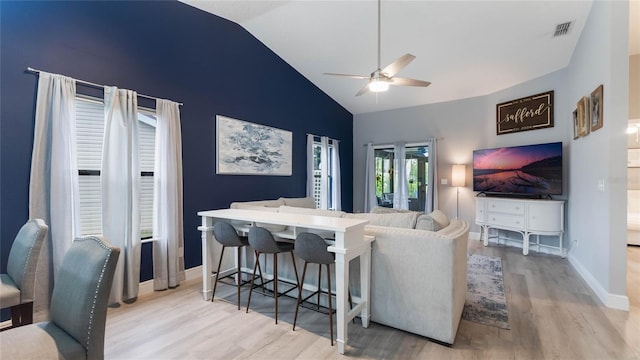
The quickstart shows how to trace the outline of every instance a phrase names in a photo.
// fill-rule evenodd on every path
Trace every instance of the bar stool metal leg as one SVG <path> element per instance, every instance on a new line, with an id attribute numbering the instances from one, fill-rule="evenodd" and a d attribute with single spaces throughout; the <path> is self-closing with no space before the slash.
<path id="1" fill-rule="evenodd" d="M 300 283 L 297 270 L 296 263 L 293 251 L 291 252 L 290 252 L 292 260 L 294 271 L 294 272 L 296 279 L 296 285 L 300 285 Z"/>
<path id="2" fill-rule="evenodd" d="M 237 248 L 237 271 L 236 275 L 237 281 L 236 283 L 237 287 L 237 307 L 239 311 L 240 309 L 240 289 L 242 282 L 241 258 L 242 256 L 241 248 Z"/>
<path id="3" fill-rule="evenodd" d="M 247 305 L 246 309 L 246 313 L 248 313 L 252 292 L 254 285 L 254 281 L 256 272 L 256 268 L 259 268 L 259 262 L 258 260 L 260 253 L 256 251 L 256 256 L 257 254 L 255 265 L 254 263 L 254 267 L 251 281 Z"/>
<path id="4" fill-rule="evenodd" d="M 278 285 L 278 278 L 277 257 L 277 253 L 274 253 L 274 289 L 275 309 L 275 322 L 277 325 L 278 321 L 278 297 L 277 293 Z"/>
<path id="5" fill-rule="evenodd" d="M 317 302 L 317 306 L 318 310 L 320 309 L 320 305 L 321 285 L 321 278 L 322 268 L 321 264 L 318 264 L 318 287 Z"/>
<path id="6" fill-rule="evenodd" d="M 295 314 L 294 316 L 293 329 L 295 332 L 296 321 L 297 323 L 298 312 L 302 298 L 302 293 L 304 281 L 306 275 L 306 271 L 308 262 L 306 260 L 304 263 L 302 277 L 301 281 L 298 288 L 299 288 L 298 296 L 296 306 Z"/>
<path id="7" fill-rule="evenodd" d="M 222 246 L 221 254 L 220 255 L 219 262 L 217 267 L 215 279 L 214 284 L 211 301 L 212 303 L 214 300 L 215 294 L 219 277 L 221 265 L 225 248 L 225 246 Z"/>
<path id="8" fill-rule="evenodd" d="M 326 264 L 327 268 L 328 291 L 328 296 L 329 312 L 328 310 L 329 318 L 330 328 L 331 346 L 333 346 L 333 324 L 332 305 L 331 280 L 330 264 Z M 320 268 L 323 266 L 319 264 Z"/>

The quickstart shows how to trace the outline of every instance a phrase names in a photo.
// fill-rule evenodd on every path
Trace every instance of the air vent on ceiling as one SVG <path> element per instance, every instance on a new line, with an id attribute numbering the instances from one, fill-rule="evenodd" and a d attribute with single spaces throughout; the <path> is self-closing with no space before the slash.
<path id="1" fill-rule="evenodd" d="M 564 22 L 566 23 L 559 24 L 557 25 L 553 36 L 556 37 L 560 36 L 565 35 L 569 32 L 572 22 Z"/>

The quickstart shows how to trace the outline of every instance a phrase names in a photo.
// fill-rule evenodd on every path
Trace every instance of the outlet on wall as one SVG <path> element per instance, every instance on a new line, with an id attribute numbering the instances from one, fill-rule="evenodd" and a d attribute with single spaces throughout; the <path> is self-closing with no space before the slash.
<path id="1" fill-rule="evenodd" d="M 573 242 L 575 247 L 578 247 L 579 244 L 578 239 L 574 239 Z"/>

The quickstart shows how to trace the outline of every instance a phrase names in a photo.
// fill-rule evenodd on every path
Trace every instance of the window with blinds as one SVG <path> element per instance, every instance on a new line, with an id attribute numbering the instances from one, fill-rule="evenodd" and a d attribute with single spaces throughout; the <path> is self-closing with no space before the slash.
<path id="1" fill-rule="evenodd" d="M 77 154 L 79 174 L 79 184 L 80 226 L 82 235 L 101 234 L 101 214 L 100 173 L 104 127 L 104 104 L 102 99 L 83 97 L 78 96 L 76 100 L 76 122 Z M 156 120 L 154 111 L 138 107 L 139 131 L 139 156 L 141 176 L 140 187 L 140 223 L 141 239 L 152 239 L 152 226 L 154 181 L 153 177 L 155 154 L 155 128 Z"/>

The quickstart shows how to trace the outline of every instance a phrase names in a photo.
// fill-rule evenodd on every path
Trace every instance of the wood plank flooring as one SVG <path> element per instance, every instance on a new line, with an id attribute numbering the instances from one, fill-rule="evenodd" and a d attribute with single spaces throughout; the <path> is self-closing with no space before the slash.
<path id="1" fill-rule="evenodd" d="M 453 347 L 448 347 L 434 343 L 422 337 L 373 323 L 365 330 L 358 320 L 349 326 L 349 341 L 345 356 L 366 359 L 640 359 L 640 248 L 628 248 L 628 289 L 631 306 L 630 312 L 609 309 L 603 306 L 565 258 L 533 253 L 523 257 L 520 249 L 494 245 L 485 248 L 480 241 L 469 240 L 469 252 L 502 257 L 505 291 L 508 303 L 511 330 L 500 329 L 462 320 Z M 275 326 L 273 298 L 254 294 L 249 314 L 245 313 L 247 291 L 242 292 L 242 310 L 237 311 L 234 286 L 218 284 L 216 302 L 203 302 L 200 292 L 201 281 L 190 281 L 176 289 L 159 292 L 140 298 L 136 303 L 109 310 L 107 322 L 105 349 L 105 359 L 341 359 L 336 346 L 330 347 L 327 315 L 301 308 L 296 331 L 291 331 L 296 300 L 286 297 L 280 297 L 279 322 Z"/>

